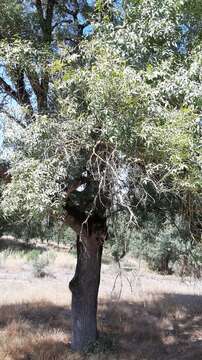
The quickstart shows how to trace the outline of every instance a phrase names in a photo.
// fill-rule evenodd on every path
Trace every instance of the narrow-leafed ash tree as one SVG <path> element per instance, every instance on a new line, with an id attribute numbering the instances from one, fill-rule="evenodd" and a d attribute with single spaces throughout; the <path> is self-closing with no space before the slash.
<path id="1" fill-rule="evenodd" d="M 4 140 L 5 153 L 9 162 L 9 178 L 2 194 L 1 208 L 7 220 L 14 215 L 17 221 L 44 221 L 47 217 L 53 221 L 60 221 L 74 230 L 77 238 L 77 264 L 74 277 L 70 283 L 72 295 L 72 349 L 81 351 L 97 339 L 97 304 L 103 244 L 108 238 L 109 223 L 116 227 L 116 214 L 122 213 L 128 228 L 140 226 L 141 220 L 154 213 L 158 216 L 181 214 L 188 227 L 192 241 L 200 240 L 201 156 L 200 150 L 202 90 L 201 65 L 202 60 L 201 41 L 201 6 L 198 1 L 172 0 L 132 1 L 126 6 L 111 2 L 66 1 L 42 0 L 3 1 L 0 6 L 3 15 L 0 20 L 0 80 L 1 118 L 4 122 L 5 135 Z M 129 239 L 121 246 L 120 256 L 124 255 L 128 248 Z"/>

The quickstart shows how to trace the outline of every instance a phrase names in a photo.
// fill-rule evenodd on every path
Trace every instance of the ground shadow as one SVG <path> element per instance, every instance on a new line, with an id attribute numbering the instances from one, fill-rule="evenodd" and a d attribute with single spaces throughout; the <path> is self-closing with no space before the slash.
<path id="1" fill-rule="evenodd" d="M 181 294 L 164 294 L 157 300 L 140 303 L 130 303 L 126 301 L 105 303 L 103 302 L 100 315 L 101 319 L 102 329 L 108 333 L 112 332 L 112 336 L 115 337 L 121 351 L 124 355 L 124 359 L 138 360 L 142 359 L 147 360 L 179 360 L 183 359 L 190 360 L 197 360 L 202 359 L 202 296 Z"/>
<path id="2" fill-rule="evenodd" d="M 0 307 L 0 329 L 4 328 L 10 324 L 14 321 L 23 321 L 28 323 L 32 329 L 36 330 L 36 329 L 40 328 L 44 330 L 58 329 L 65 332 L 69 332 L 71 328 L 70 320 L 71 316 L 70 311 L 67 307 L 60 306 L 47 302 L 35 302 L 31 303 L 25 303 L 12 305 L 4 305 Z"/>
<path id="3" fill-rule="evenodd" d="M 21 251 L 28 252 L 34 250 L 38 250 L 41 252 L 47 251 L 48 250 L 44 247 L 34 244 L 27 242 L 16 240 L 15 238 L 3 236 L 1 237 L 0 238 L 0 252 L 7 250 L 16 251 Z"/>
<path id="4" fill-rule="evenodd" d="M 202 296 L 193 295 L 177 294 L 170 295 L 166 294 L 154 301 L 141 303 L 122 301 L 108 301 L 101 300 L 99 305 L 98 318 L 99 330 L 101 334 L 105 334 L 105 339 L 109 339 L 100 348 L 100 354 L 94 355 L 77 354 L 75 358 L 67 345 L 71 330 L 71 325 L 70 310 L 65 307 L 43 302 L 12 305 L 3 305 L 0 309 L 0 331 L 6 330 L 14 322 L 19 323 L 19 327 L 25 326 L 25 334 L 21 330 L 22 338 L 28 336 L 26 342 L 32 341 L 29 345 L 23 347 L 12 355 L 11 360 L 63 360 L 72 359 L 81 360 L 81 359 L 112 360 L 198 360 L 202 358 Z M 41 334 L 37 341 L 33 340 L 37 334 Z M 30 332 L 30 339 L 26 332 L 27 328 Z"/>

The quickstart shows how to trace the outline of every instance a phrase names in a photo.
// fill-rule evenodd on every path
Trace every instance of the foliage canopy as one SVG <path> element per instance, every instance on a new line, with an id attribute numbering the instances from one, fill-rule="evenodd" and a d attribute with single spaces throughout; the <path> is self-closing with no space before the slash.
<path id="1" fill-rule="evenodd" d="M 100 217 L 111 216 L 115 211 L 126 210 L 135 223 L 139 223 L 148 211 L 169 212 L 174 216 L 179 213 L 188 221 L 191 236 L 200 240 L 201 174 L 201 65 L 202 60 L 201 43 L 201 19 L 199 2 L 182 0 L 132 1 L 125 7 L 124 11 L 113 17 L 108 16 L 112 10 L 99 2 L 94 10 L 83 6 L 80 10 L 94 25 L 94 36 L 87 38 L 78 32 L 80 24 L 76 15 L 68 22 L 71 11 L 65 1 L 59 5 L 53 1 L 46 4 L 37 0 L 33 5 L 26 1 L 17 2 L 13 0 L 13 6 L 3 3 L 7 21 L 6 32 L 3 18 L 0 23 L 1 35 L 1 60 L 7 75 L 0 83 L 2 92 L 17 102 L 21 109 L 15 119 L 8 113 L 10 103 L 4 103 L 3 109 L 18 125 L 15 137 L 10 131 L 6 141 L 15 149 L 11 162 L 12 181 L 6 188 L 2 204 L 6 217 L 14 213 L 18 218 L 41 219 L 49 215 L 67 220 L 64 210 L 72 214 L 76 211 L 84 222 L 93 212 Z M 9 76 L 13 87 L 4 83 Z M 71 40 L 66 38 L 68 32 L 73 34 Z M 68 23 L 68 29 L 60 28 Z M 15 27 L 12 19 L 16 19 Z"/>

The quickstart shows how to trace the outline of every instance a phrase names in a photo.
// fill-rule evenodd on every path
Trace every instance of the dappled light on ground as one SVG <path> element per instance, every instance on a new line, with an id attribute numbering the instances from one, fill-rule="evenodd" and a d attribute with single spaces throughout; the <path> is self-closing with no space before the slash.
<path id="1" fill-rule="evenodd" d="M 73 276 L 76 260 L 75 255 L 63 249 L 55 251 L 54 261 L 50 263 L 46 270 L 47 276 L 43 278 L 34 277 L 33 264 L 28 260 L 35 255 L 35 249 L 24 250 L 18 247 L 14 249 L 13 244 L 6 249 L 0 249 L 1 262 L 0 267 L 0 360 L 198 360 L 202 358 L 202 285 L 200 280 L 186 279 L 181 279 L 175 276 L 162 276 L 149 271 L 143 266 L 139 266 L 134 258 L 126 257 L 120 269 L 110 258 L 106 257 L 102 269 L 101 284 L 99 294 L 98 325 L 101 340 L 88 353 L 82 354 L 72 352 L 69 345 L 71 338 L 71 295 L 68 289 L 68 283 Z M 47 249 L 46 253 L 53 250 Z"/>
<path id="2" fill-rule="evenodd" d="M 0 358 L 8 360 L 42 360 L 91 359 L 95 360 L 127 359 L 136 360 L 140 359 L 151 360 L 187 360 L 200 359 L 202 355 L 202 297 L 178 294 L 172 295 L 165 294 L 149 303 L 141 302 L 113 301 L 100 300 L 98 319 L 101 340 L 104 336 L 105 342 L 99 346 L 99 355 L 94 348 L 94 354 L 84 354 L 72 353 L 68 345 L 71 334 L 71 321 L 69 308 L 48 302 L 39 302 L 2 305 L 0 309 Z"/>

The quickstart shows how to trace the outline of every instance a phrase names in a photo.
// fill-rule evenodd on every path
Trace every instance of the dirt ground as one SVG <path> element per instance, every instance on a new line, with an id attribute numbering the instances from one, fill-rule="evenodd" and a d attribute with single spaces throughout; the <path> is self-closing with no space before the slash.
<path id="1" fill-rule="evenodd" d="M 21 250 L 15 249 L 0 262 L 0 360 L 79 360 L 84 359 L 99 360 L 202 360 L 202 281 L 190 279 L 181 279 L 175 276 L 164 276 L 149 272 L 144 264 L 128 257 L 123 261 L 121 269 L 115 264 L 111 260 L 108 256 L 104 255 L 99 296 L 98 324 L 101 340 L 90 353 L 81 354 L 77 353 L 72 353 L 68 345 L 71 338 L 71 318 L 70 313 L 71 295 L 67 285 L 73 274 L 75 265 L 75 256 L 64 250 L 58 251 L 54 249 L 55 259 L 46 270 L 46 276 L 42 278 L 36 278 L 33 273 L 33 266 Z"/>

